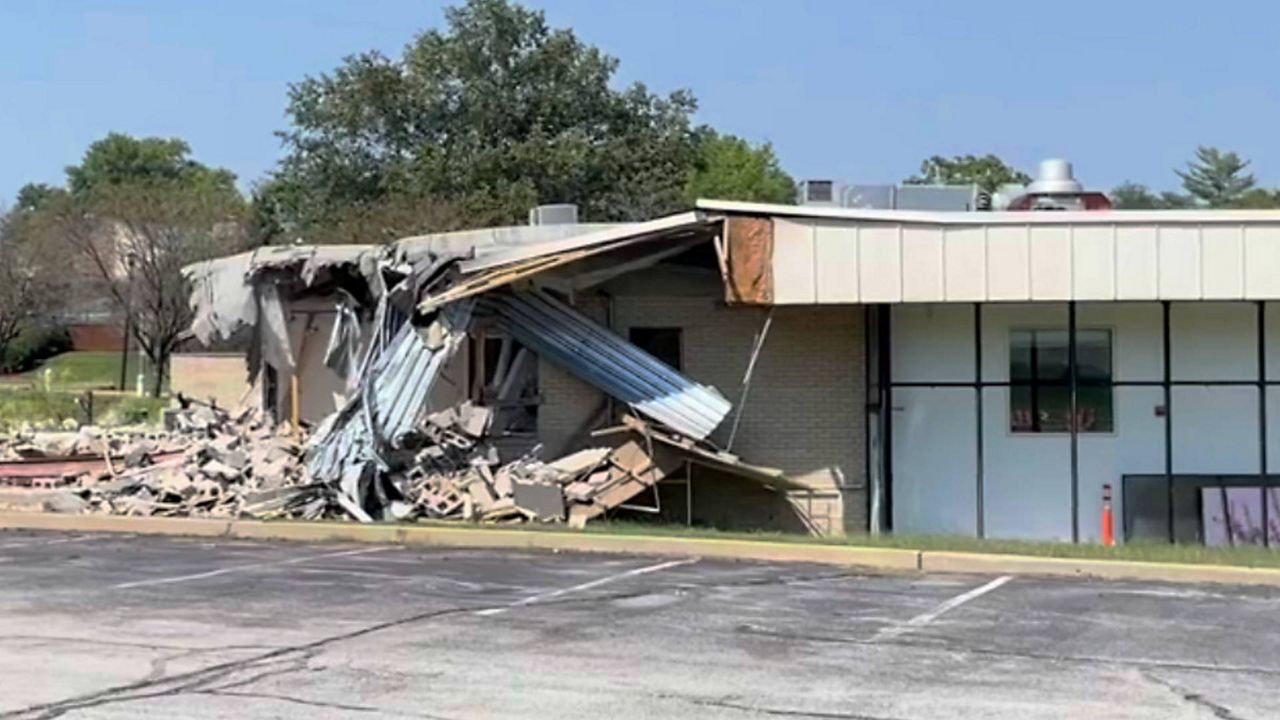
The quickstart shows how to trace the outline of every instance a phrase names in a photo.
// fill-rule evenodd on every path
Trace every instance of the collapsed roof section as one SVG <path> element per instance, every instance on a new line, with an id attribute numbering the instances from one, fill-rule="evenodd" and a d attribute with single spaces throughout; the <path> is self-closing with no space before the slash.
<path id="1" fill-rule="evenodd" d="M 405 493 L 392 479 L 405 470 L 405 454 L 418 439 L 423 418 L 442 409 L 431 407 L 431 388 L 477 322 L 499 327 L 541 357 L 626 405 L 632 414 L 646 418 L 660 437 L 676 438 L 682 449 L 733 467 L 738 460 L 704 443 L 733 407 L 715 388 L 700 384 L 653 357 L 552 294 L 567 295 L 674 258 L 700 245 L 708 251 L 696 262 L 714 264 L 709 244 L 720 234 L 721 221 L 696 210 L 648 222 L 614 226 L 535 227 L 524 229 L 499 229 L 408 238 L 386 247 L 357 246 L 269 248 L 199 264 L 186 270 L 194 285 L 195 331 L 202 341 L 251 324 L 263 340 L 258 348 L 274 366 L 294 367 L 281 321 L 284 284 L 292 291 L 309 289 L 331 275 L 362 279 L 368 288 L 360 294 L 375 304 L 361 313 L 373 330 L 357 361 L 348 363 L 352 392 L 344 407 L 324 421 L 308 442 L 307 464 L 310 477 L 330 485 L 347 513 L 363 521 L 385 517 L 391 502 Z"/>
<path id="2" fill-rule="evenodd" d="M 382 250 L 375 246 L 353 245 L 332 245 L 328 246 L 265 246 L 248 252 L 193 264 L 182 270 L 192 285 L 191 304 L 194 314 L 191 330 L 197 339 L 206 344 L 231 337 L 240 328 L 257 326 L 261 309 L 256 288 L 265 284 L 264 279 L 285 277 L 308 287 L 337 270 L 345 270 L 362 278 L 372 294 L 380 295 L 383 290 L 378 270 Z"/>

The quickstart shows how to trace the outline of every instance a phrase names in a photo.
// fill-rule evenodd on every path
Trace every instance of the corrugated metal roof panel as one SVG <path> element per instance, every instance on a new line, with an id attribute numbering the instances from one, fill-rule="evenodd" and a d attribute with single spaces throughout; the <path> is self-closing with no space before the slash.
<path id="1" fill-rule="evenodd" d="M 501 318 L 508 332 L 523 344 L 535 350 L 541 357 L 556 364 L 612 396 L 632 406 L 639 412 L 685 435 L 699 439 L 707 437 L 727 416 L 732 404 L 713 388 L 699 384 L 592 321 L 573 308 L 542 292 L 524 292 L 511 295 L 484 296 L 481 301 L 483 308 Z"/>

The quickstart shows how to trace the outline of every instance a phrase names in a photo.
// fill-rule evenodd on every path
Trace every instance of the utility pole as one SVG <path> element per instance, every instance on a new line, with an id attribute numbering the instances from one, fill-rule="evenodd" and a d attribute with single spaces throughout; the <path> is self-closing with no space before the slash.
<path id="1" fill-rule="evenodd" d="M 126 296 L 124 329 L 121 353 L 121 364 L 118 388 L 122 392 L 127 391 L 129 350 L 132 327 L 132 274 L 134 263 L 133 254 L 128 254 L 125 259 L 126 280 Z"/>

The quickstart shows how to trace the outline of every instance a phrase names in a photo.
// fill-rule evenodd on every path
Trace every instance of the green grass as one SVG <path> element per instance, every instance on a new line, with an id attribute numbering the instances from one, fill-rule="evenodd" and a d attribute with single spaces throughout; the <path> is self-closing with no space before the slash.
<path id="1" fill-rule="evenodd" d="M 590 523 L 584 532 L 619 535 L 685 537 L 866 547 L 898 548 L 928 551 L 948 551 L 1022 555 L 1079 559 L 1096 559 L 1280 568 L 1280 550 L 1270 550 L 1258 547 L 1211 548 L 1195 545 L 1177 545 L 1146 543 L 1125 544 L 1110 549 L 1100 545 L 1004 540 L 982 540 L 962 537 L 891 535 L 880 536 L 856 535 L 840 538 L 820 538 L 780 532 L 734 532 L 674 525 L 620 522 Z"/>
<path id="2" fill-rule="evenodd" d="M 53 388 L 62 390 L 85 389 L 106 389 L 118 387 L 121 359 L 120 352 L 69 352 L 49 359 L 38 368 L 22 375 L 28 384 L 44 387 L 46 374 Z M 130 358 L 129 374 L 135 377 L 137 360 L 136 354 Z M 134 377 L 129 377 L 129 383 L 134 382 Z"/>
<path id="3" fill-rule="evenodd" d="M 47 391 L 26 387 L 0 387 L 0 435 L 28 426 L 38 429 L 60 429 L 65 424 L 86 425 L 92 420 L 92 424 L 106 427 L 143 424 L 160 424 L 163 409 L 168 405 L 168 398 L 137 397 L 131 394 L 108 391 L 93 391 L 92 417 L 83 392 Z"/>

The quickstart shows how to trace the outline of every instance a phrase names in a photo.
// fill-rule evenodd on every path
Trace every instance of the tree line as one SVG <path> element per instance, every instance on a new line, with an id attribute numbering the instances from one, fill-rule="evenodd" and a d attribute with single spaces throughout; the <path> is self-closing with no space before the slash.
<path id="1" fill-rule="evenodd" d="M 1280 190 L 1257 187 L 1256 177 L 1248 169 L 1252 162 L 1234 153 L 1207 146 L 1200 146 L 1183 168 L 1172 171 L 1181 182 L 1182 191 L 1154 191 L 1142 184 L 1127 181 L 1114 188 L 1108 193 L 1116 208 L 1126 210 L 1167 210 L 1205 208 L 1226 209 L 1280 209 Z M 908 184 L 974 185 L 991 194 L 1006 184 L 1024 185 L 1032 181 L 1031 176 L 992 154 L 983 155 L 933 156 L 923 162 L 919 173 L 903 180 Z"/>
<path id="2" fill-rule="evenodd" d="M 152 389 L 160 393 L 169 356 L 181 344 L 191 316 L 180 267 L 199 260 L 267 243 L 381 243 L 416 234 L 523 222 L 530 207 L 544 203 L 576 203 L 584 221 L 635 221 L 685 209 L 698 197 L 779 203 L 795 202 L 796 187 L 769 143 L 758 144 L 693 121 L 698 102 L 687 89 L 659 95 L 640 83 L 616 86 L 617 59 L 580 40 L 570 29 L 549 27 L 544 15 L 507 0 L 470 0 L 446 10 L 444 27 L 419 33 L 395 58 L 371 51 L 346 57 L 333 71 L 305 78 L 289 87 L 282 157 L 275 169 L 243 196 L 231 171 L 198 163 L 180 138 L 137 138 L 115 132 L 92 144 L 59 185 L 33 184 L 22 187 L 10 211 L 0 213 L 0 359 L 19 336 L 97 301 L 134 318 L 132 338 L 160 372 Z M 1246 160 L 1214 148 L 1202 148 L 1179 173 L 1184 192 L 1157 192 L 1126 182 L 1111 193 L 1121 208 L 1277 207 L 1278 193 L 1257 187 Z M 987 191 L 1031 178 L 994 155 L 928 158 L 908 183 L 977 184 Z"/>

